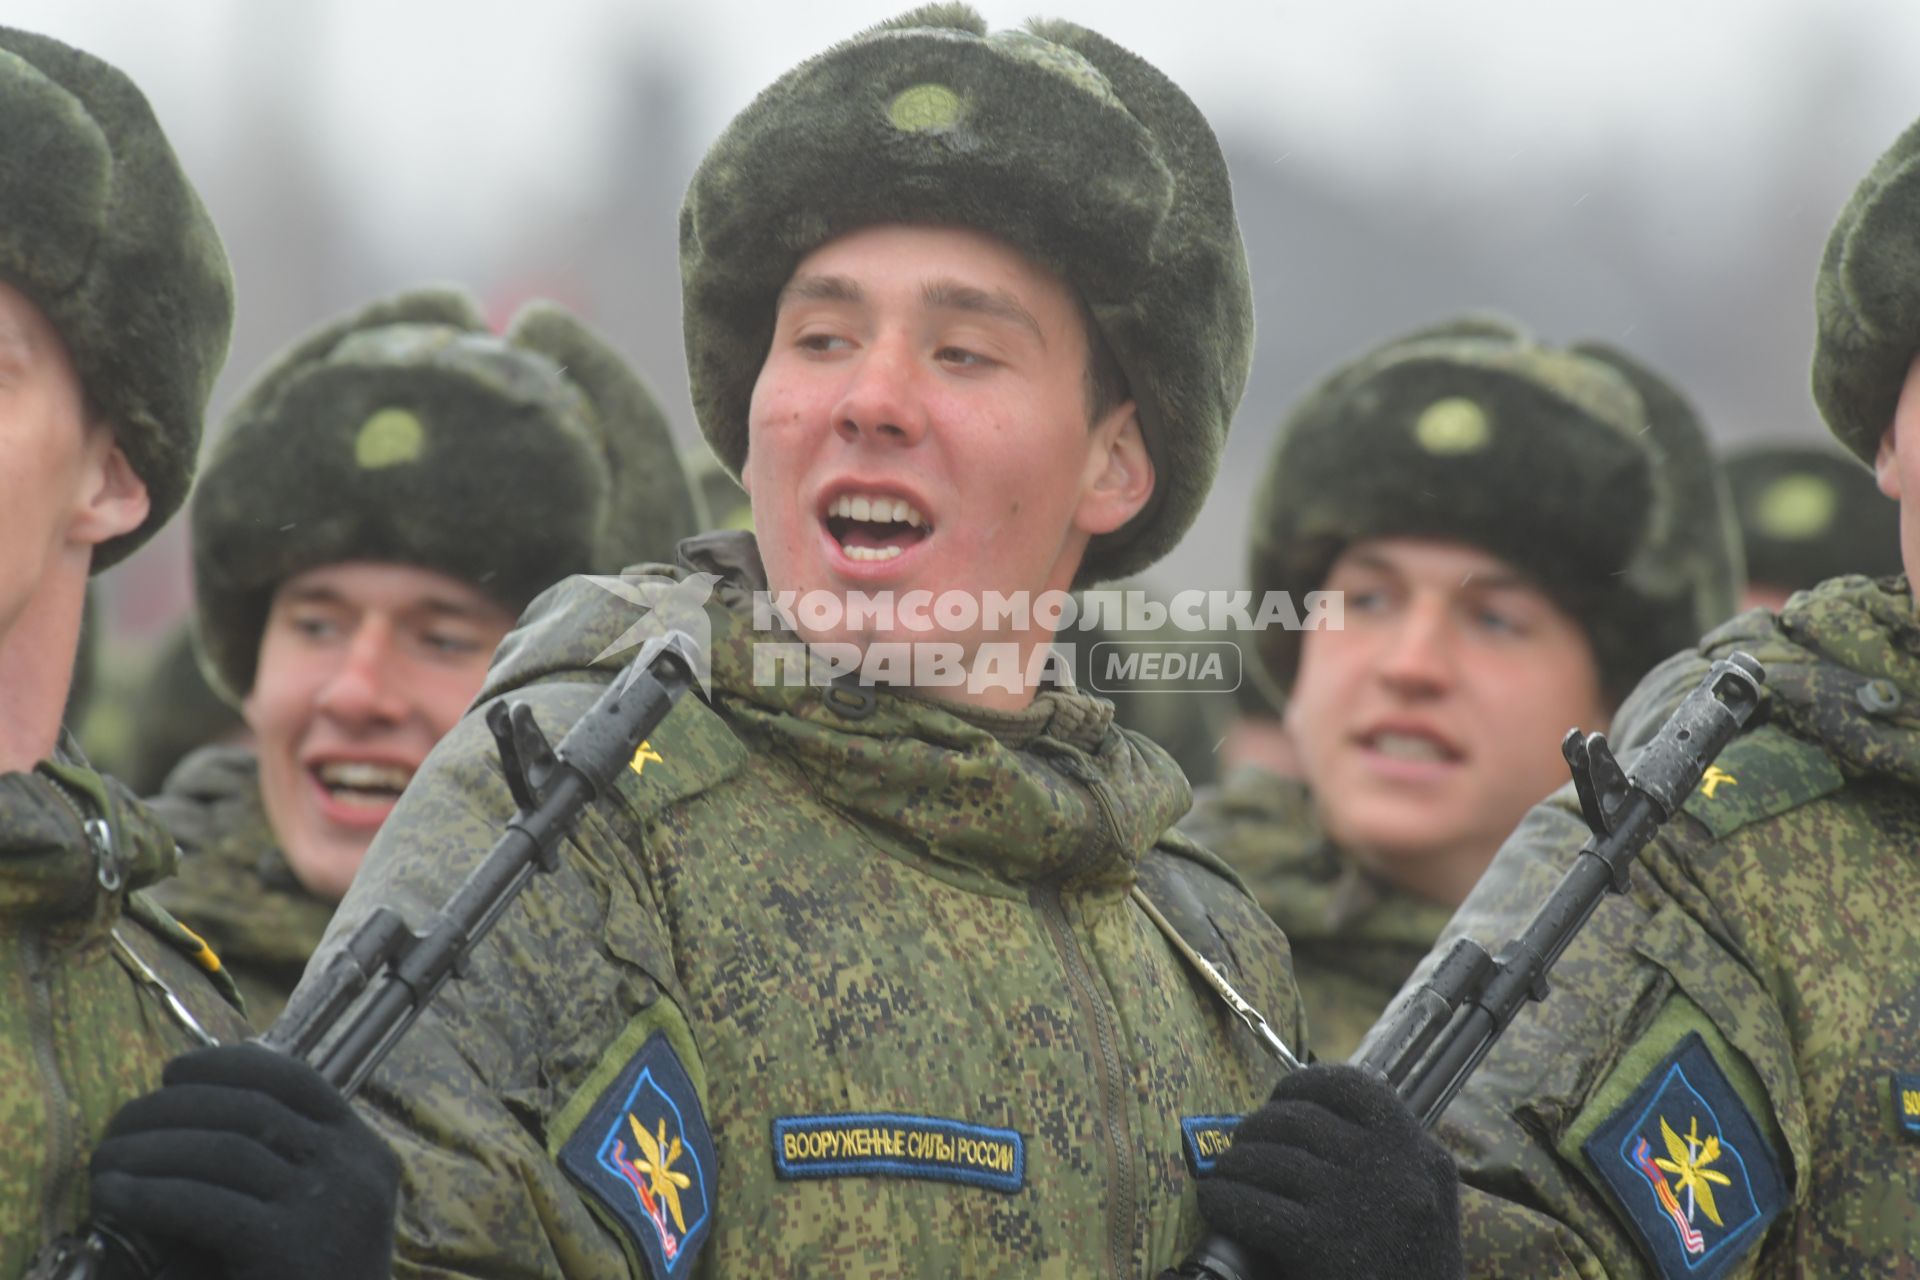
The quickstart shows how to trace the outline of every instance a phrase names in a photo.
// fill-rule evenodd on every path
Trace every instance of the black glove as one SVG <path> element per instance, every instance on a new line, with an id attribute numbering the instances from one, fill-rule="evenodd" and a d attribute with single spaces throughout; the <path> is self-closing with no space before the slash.
<path id="1" fill-rule="evenodd" d="M 399 1165 L 392 1153 L 331 1086 L 302 1062 L 256 1045 L 241 1044 L 196 1051 L 166 1065 L 161 1089 L 122 1106 L 92 1156 L 92 1214 L 115 1229 L 143 1237 L 168 1264 L 160 1274 L 246 1280 L 382 1280 L 390 1274 Z"/>
<path id="2" fill-rule="evenodd" d="M 1465 1273 L 1459 1234 L 1458 1176 L 1451 1157 L 1424 1130 L 1387 1085 L 1351 1066 L 1315 1066 L 1282 1079 L 1271 1100 L 1237 1126 L 1230 1149 L 1220 1156 L 1213 1175 L 1198 1181 L 1199 1208 L 1215 1230 L 1267 1256 L 1271 1277 L 1305 1280 L 1457 1280 Z"/>

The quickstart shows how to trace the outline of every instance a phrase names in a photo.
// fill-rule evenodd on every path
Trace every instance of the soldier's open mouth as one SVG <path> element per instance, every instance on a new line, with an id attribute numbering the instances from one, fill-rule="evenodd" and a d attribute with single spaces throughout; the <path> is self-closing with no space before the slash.
<path id="1" fill-rule="evenodd" d="M 401 766 L 361 761 L 332 761 L 317 765 L 311 770 L 315 779 L 331 798 L 343 804 L 372 808 L 390 807 L 398 798 L 412 777 L 413 770 Z"/>
<path id="2" fill-rule="evenodd" d="M 849 559 L 857 561 L 884 561 L 896 557 L 928 536 L 932 526 L 915 506 L 906 500 L 879 495 L 843 494 L 830 504 L 825 519 L 827 530 Z"/>
<path id="3" fill-rule="evenodd" d="M 1399 731 L 1382 729 L 1362 738 L 1362 745 L 1388 759 L 1418 763 L 1453 763 L 1464 757 L 1457 748 L 1430 735 L 1415 731 Z"/>

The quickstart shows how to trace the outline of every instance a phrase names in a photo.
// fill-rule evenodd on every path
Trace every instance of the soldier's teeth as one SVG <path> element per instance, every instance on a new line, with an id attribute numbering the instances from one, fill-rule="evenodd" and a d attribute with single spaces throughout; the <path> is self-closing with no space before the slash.
<path id="1" fill-rule="evenodd" d="M 364 791 L 379 791 L 398 792 L 404 790 L 412 775 L 412 771 L 403 767 L 368 762 L 340 761 L 322 764 L 316 771 L 322 783 L 330 788 Z"/>
<path id="2" fill-rule="evenodd" d="M 893 559 L 902 553 L 903 548 L 897 546 L 869 547 L 842 544 L 843 553 L 851 560 L 860 561 L 881 561 Z"/>
<path id="3" fill-rule="evenodd" d="M 1447 754 L 1439 744 L 1426 736 L 1389 732 L 1375 734 L 1371 744 L 1376 752 L 1394 759 L 1418 762 L 1439 762 L 1447 759 Z"/>
<path id="4" fill-rule="evenodd" d="M 925 516 L 906 500 L 881 496 L 848 494 L 840 496 L 830 506 L 828 516 L 880 523 L 903 523 L 916 528 L 925 523 Z"/>

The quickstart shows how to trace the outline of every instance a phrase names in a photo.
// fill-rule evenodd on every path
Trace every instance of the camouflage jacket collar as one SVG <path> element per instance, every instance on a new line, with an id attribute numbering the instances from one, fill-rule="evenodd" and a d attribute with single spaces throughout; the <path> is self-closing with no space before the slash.
<path id="1" fill-rule="evenodd" d="M 755 630 L 749 601 L 767 584 L 751 534 L 733 532 L 694 539 L 681 550 L 690 567 L 717 575 L 713 599 L 713 684 L 737 733 L 806 774 L 825 802 L 890 834 L 895 843 L 964 878 L 978 875 L 1003 883 L 1057 883 L 1081 888 L 1130 885 L 1137 861 L 1188 808 L 1192 797 L 1178 768 L 1157 746 L 1113 726 L 1111 705 L 1072 688 L 1042 690 L 1028 708 L 1013 712 L 984 711 L 887 688 L 845 689 L 756 678 L 755 646 L 795 638 Z"/>
<path id="2" fill-rule="evenodd" d="M 1920 625 L 1912 592 L 1904 576 L 1877 580 L 1854 576 L 1833 579 L 1792 598 L 1777 620 L 1774 643 L 1758 654 L 1767 668 L 1767 688 L 1775 719 L 1822 746 L 1849 774 L 1860 777 L 1885 776 L 1907 785 L 1920 784 Z"/>
<path id="3" fill-rule="evenodd" d="M 172 875 L 178 857 L 171 836 L 123 789 L 92 769 L 70 748 L 64 747 L 32 771 L 0 774 L 0 913 L 30 915 L 41 919 L 71 917 L 109 918 L 125 894 Z"/>
<path id="4" fill-rule="evenodd" d="M 216 743 L 196 750 L 180 762 L 168 776 L 161 793 L 146 802 L 188 858 L 216 848 L 246 850 L 245 861 L 254 866 L 262 879 L 279 886 L 298 886 L 280 851 L 260 794 L 258 758 L 251 747 Z"/>
<path id="5" fill-rule="evenodd" d="M 1299 779 L 1277 777 L 1261 767 L 1242 765 L 1220 787 L 1220 801 L 1244 837 L 1264 850 L 1266 875 L 1258 881 L 1262 900 L 1289 938 L 1297 943 L 1325 940 L 1367 949 L 1378 947 L 1390 971 L 1404 976 L 1404 962 L 1398 953 L 1412 947 L 1424 955 L 1453 910 L 1427 901 L 1371 876 L 1327 836 L 1321 827 L 1310 789 Z"/>
<path id="6" fill-rule="evenodd" d="M 1136 862 L 1189 806 L 1191 797 L 1183 775 L 1161 749 L 1112 725 L 1109 705 L 1073 689 L 1046 689 L 1027 711 L 1006 715 L 962 710 L 905 692 L 772 679 L 755 662 L 758 645 L 798 643 L 792 633 L 754 630 L 753 596 L 767 585 L 756 546 L 750 534 L 723 531 L 683 542 L 680 567 L 646 566 L 595 586 L 575 577 L 535 602 L 498 652 L 481 699 L 533 680 L 592 667 L 610 672 L 650 635 L 637 586 L 701 578 L 706 605 L 697 617 L 674 623 L 706 632 L 713 706 L 743 741 L 806 776 L 823 802 L 886 833 L 894 846 L 969 881 L 1120 886 L 1131 882 Z"/>
<path id="7" fill-rule="evenodd" d="M 183 873 L 165 888 L 163 901 L 168 910 L 204 930 L 230 965 L 302 963 L 314 950 L 336 907 L 306 891 L 288 865 L 266 813 L 260 793 L 258 758 L 250 747 L 217 744 L 199 749 L 182 761 L 168 777 L 163 793 L 149 801 L 154 814 L 172 831 L 182 851 Z"/>

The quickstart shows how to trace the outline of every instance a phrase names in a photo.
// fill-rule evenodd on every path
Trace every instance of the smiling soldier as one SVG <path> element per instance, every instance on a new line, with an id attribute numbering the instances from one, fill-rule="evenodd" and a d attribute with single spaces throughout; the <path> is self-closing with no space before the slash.
<path id="1" fill-rule="evenodd" d="M 1318 1053 L 1348 1057 L 1523 814 L 1567 778 L 1556 744 L 1570 727 L 1603 728 L 1620 698 L 1657 660 L 1730 615 L 1737 587 L 1732 531 L 1698 423 L 1677 395 L 1648 370 L 1602 349 L 1553 350 L 1496 321 L 1468 320 L 1388 344 L 1335 374 L 1295 409 L 1284 428 L 1255 511 L 1252 581 L 1262 591 L 1343 593 L 1344 628 L 1260 633 L 1254 645 L 1267 678 L 1286 694 L 1286 726 L 1298 752 L 1301 777 L 1280 777 L 1250 765 L 1201 797 L 1183 829 L 1234 864 L 1288 935 Z"/>
<path id="2" fill-rule="evenodd" d="M 267 369 L 230 415 L 191 501 L 198 638 L 216 682 L 242 707 L 254 744 L 205 748 L 180 764 L 153 805 L 185 851 L 179 877 L 161 890 L 162 902 L 212 940 L 247 997 L 250 1019 L 263 1028 L 278 1014 L 380 825 L 430 750 L 473 701 L 497 644 L 535 593 L 573 571 L 607 571 L 660 554 L 700 526 L 667 426 L 644 388 L 614 353 L 563 310 L 541 303 L 522 312 L 504 338 L 488 333 L 475 302 L 458 291 L 431 289 L 387 298 L 304 337 Z"/>
<path id="3" fill-rule="evenodd" d="M 755 678 L 759 642 L 849 645 L 1047 646 L 1045 627 L 831 621 L 768 634 L 751 626 L 757 592 L 1035 596 L 1139 569 L 1171 548 L 1203 500 L 1249 364 L 1250 286 L 1219 148 L 1189 99 L 1150 66 L 1091 32 L 1059 22 L 994 35 L 963 5 L 918 10 L 803 63 L 738 116 L 696 172 L 680 221 L 689 369 L 703 433 L 753 494 L 753 529 L 685 542 L 677 576 L 709 600 L 711 698 L 682 700 L 568 844 L 556 874 L 538 878 L 361 1097 L 407 1168 L 399 1275 L 1140 1277 L 1174 1261 L 1195 1236 L 1224 1131 L 1272 1090 L 1279 1068 L 1180 950 L 1203 953 L 1297 1046 L 1302 1029 L 1281 935 L 1221 864 L 1167 832 L 1189 802 L 1184 780 L 1162 751 L 1112 725 L 1110 705 L 1065 686 L 884 688 Z M 1318 1277 L 1456 1275 L 1453 1170 L 1387 1093 L 1347 1070 L 1289 1075 L 1290 1120 L 1276 1127 L 1302 1204 L 1246 1219 L 1245 1240 Z M 484 724 L 472 714 L 449 734 L 381 830 L 326 945 L 382 904 L 418 918 L 443 899 L 513 811 Z M 541 598 L 506 642 L 482 697 L 523 699 L 556 738 L 617 673 L 595 659 L 636 623 L 623 598 L 577 578 Z"/>

